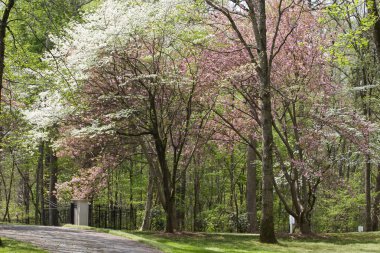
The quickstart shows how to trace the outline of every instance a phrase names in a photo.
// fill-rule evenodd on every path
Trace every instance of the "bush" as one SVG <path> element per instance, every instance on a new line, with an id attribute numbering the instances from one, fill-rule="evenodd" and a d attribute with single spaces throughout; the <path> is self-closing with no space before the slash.
<path id="1" fill-rule="evenodd" d="M 204 221 L 202 223 L 206 232 L 221 232 L 225 231 L 225 228 L 228 227 L 229 218 L 229 214 L 228 213 L 223 206 L 218 206 L 215 208 L 210 210 L 204 211 L 200 214 L 199 219 Z"/>
<path id="2" fill-rule="evenodd" d="M 161 231 L 165 229 L 165 214 L 164 210 L 160 207 L 153 207 L 151 213 L 151 230 L 157 231 Z"/>
<path id="3" fill-rule="evenodd" d="M 246 213 L 240 213 L 236 219 L 236 213 L 232 213 L 230 214 L 229 225 L 229 231 L 233 232 L 234 231 L 241 233 L 245 233 L 248 232 L 249 227 L 248 214 Z"/>

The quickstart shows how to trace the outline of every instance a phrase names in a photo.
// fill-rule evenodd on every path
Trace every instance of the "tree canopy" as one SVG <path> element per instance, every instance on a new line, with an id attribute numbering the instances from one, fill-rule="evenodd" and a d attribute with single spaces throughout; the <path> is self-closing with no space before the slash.
<path id="1" fill-rule="evenodd" d="M 0 192 L 1 218 L 6 221 L 53 225 L 64 224 L 64 214 L 72 199 L 86 199 L 91 203 L 94 226 L 110 225 L 144 230 L 230 232 L 260 232 L 261 242 L 276 243 L 275 233 L 288 231 L 289 215 L 293 216 L 300 233 L 356 231 L 358 226 L 364 226 L 365 231 L 378 231 L 380 218 L 379 97 L 380 22 L 378 0 L 306 1 L 276 0 L 265 1 L 171 0 L 23 1 L 9 0 L 2 2 L 0 9 Z M 122 208 L 128 210 L 128 221 L 122 222 Z"/>

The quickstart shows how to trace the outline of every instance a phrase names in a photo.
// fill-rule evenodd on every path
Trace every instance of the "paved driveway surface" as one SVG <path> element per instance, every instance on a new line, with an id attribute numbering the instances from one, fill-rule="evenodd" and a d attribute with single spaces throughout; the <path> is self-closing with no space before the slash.
<path id="1" fill-rule="evenodd" d="M 124 238 L 104 233 L 100 233 L 92 231 L 58 227 L 34 226 L 12 225 L 0 225 L 0 237 L 6 237 L 21 241 L 28 242 L 53 253 L 61 253 L 98 252 L 106 252 L 119 253 L 123 252 L 140 253 L 159 253 L 159 251 L 138 242 Z"/>

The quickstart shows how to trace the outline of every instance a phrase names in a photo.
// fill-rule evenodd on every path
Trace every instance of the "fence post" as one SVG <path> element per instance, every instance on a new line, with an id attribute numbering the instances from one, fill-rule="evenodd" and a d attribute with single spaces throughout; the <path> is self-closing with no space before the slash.
<path id="1" fill-rule="evenodd" d="M 107 228 L 107 224 L 109 223 L 108 220 L 108 215 L 109 217 L 108 212 L 108 207 L 105 211 L 105 220 L 104 218 L 105 222 L 105 228 Z"/>
<path id="2" fill-rule="evenodd" d="M 70 208 L 70 223 L 73 224 L 74 224 L 74 203 L 71 203 Z"/>
<path id="3" fill-rule="evenodd" d="M 92 204 L 89 205 L 89 209 L 88 224 L 90 226 L 92 226 L 92 211 L 93 207 L 92 209 Z"/>

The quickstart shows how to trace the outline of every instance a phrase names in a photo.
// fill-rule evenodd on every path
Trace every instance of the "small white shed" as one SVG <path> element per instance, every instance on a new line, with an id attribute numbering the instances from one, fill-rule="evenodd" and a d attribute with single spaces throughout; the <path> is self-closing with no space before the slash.
<path id="1" fill-rule="evenodd" d="M 73 220 L 74 225 L 79 225 L 88 226 L 89 224 L 89 201 L 86 199 L 82 199 L 80 200 L 72 200 L 73 206 L 73 216 L 74 216 L 72 220 Z"/>

